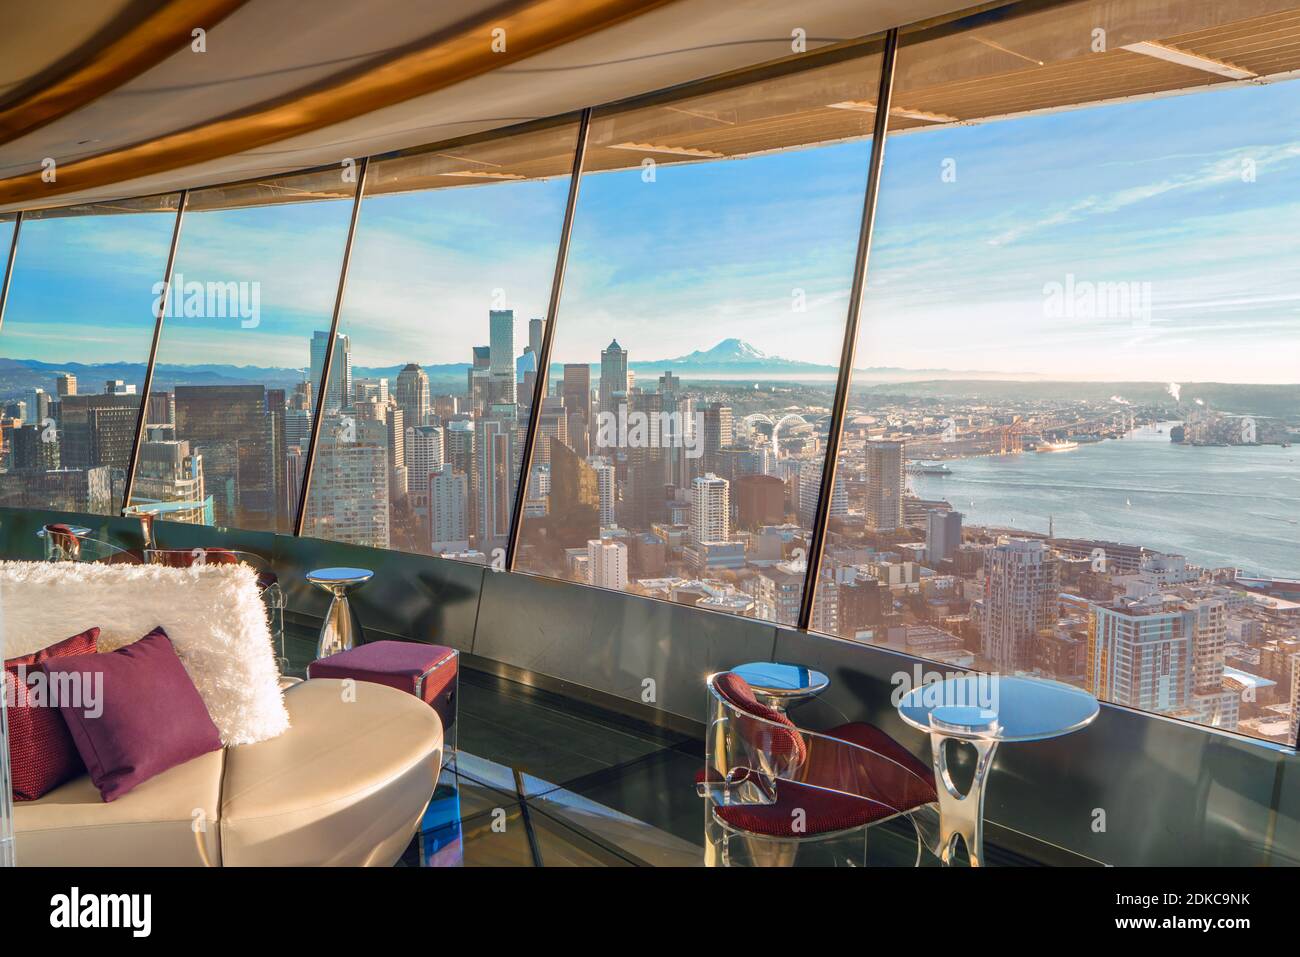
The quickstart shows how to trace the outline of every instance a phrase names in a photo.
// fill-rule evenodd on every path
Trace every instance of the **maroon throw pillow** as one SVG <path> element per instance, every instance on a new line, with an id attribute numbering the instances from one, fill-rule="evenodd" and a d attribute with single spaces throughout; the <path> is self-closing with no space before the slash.
<path id="1" fill-rule="evenodd" d="M 4 661 L 4 688 L 0 689 L 7 695 L 9 743 L 13 798 L 18 801 L 34 800 L 85 772 L 85 767 L 56 702 L 51 700 L 47 680 L 40 664 L 51 659 L 96 653 L 99 628 L 92 628 L 87 631 L 29 655 Z"/>
<path id="2" fill-rule="evenodd" d="M 83 686 L 93 686 L 92 708 L 61 705 L 61 713 L 92 779 L 106 802 L 115 800 L 147 780 L 175 766 L 222 747 L 219 734 L 199 694 L 161 626 L 138 641 L 110 653 L 49 660 L 42 665 L 49 676 L 76 676 Z"/>

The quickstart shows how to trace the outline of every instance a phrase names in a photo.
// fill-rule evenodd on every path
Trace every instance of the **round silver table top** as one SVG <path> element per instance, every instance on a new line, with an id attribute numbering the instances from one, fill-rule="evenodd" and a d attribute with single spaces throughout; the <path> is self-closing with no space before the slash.
<path id="1" fill-rule="evenodd" d="M 772 662 L 752 662 L 730 669 L 747 682 L 756 693 L 773 698 L 795 698 L 818 694 L 829 686 L 829 680 L 825 674 L 800 665 Z"/>
<path id="2" fill-rule="evenodd" d="M 1041 740 L 1070 733 L 1086 726 L 1094 720 L 1099 710 L 1097 699 L 1082 689 L 1055 681 L 1017 676 L 989 675 L 970 675 L 924 685 L 909 692 L 898 703 L 899 714 L 905 722 L 923 731 L 938 731 L 954 737 L 1011 742 Z"/>
<path id="3" fill-rule="evenodd" d="M 313 570 L 307 573 L 306 578 L 309 582 L 320 585 L 329 586 L 344 584 L 361 584 L 373 578 L 374 571 L 365 569 L 345 567 L 332 567 Z"/>
<path id="4" fill-rule="evenodd" d="M 69 532 L 77 538 L 82 538 L 91 534 L 92 529 L 83 526 L 69 525 L 67 527 Z M 36 532 L 38 537 L 46 537 L 47 533 L 46 527 L 43 527 Z"/>

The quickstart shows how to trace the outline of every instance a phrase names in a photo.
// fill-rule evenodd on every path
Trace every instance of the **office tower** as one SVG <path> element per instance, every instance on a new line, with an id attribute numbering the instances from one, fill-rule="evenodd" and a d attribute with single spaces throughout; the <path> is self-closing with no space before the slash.
<path id="1" fill-rule="evenodd" d="M 325 412 L 336 411 L 350 404 L 352 400 L 352 363 L 349 336 L 338 334 L 335 340 L 333 356 L 331 360 L 331 379 L 324 404 Z M 313 407 L 320 394 L 320 388 L 329 338 L 328 331 L 317 331 L 313 333 L 310 351 L 310 382 Z"/>
<path id="2" fill-rule="evenodd" d="M 387 403 L 390 396 L 387 377 L 358 377 L 354 376 L 352 386 L 352 403 L 358 403 L 374 401 L 382 404 Z"/>
<path id="3" fill-rule="evenodd" d="M 489 310 L 490 360 L 489 366 L 492 372 L 514 375 L 514 314 L 512 309 Z"/>
<path id="4" fill-rule="evenodd" d="M 865 515 L 868 528 L 875 531 L 894 531 L 903 527 L 903 502 L 906 489 L 904 442 L 877 440 L 866 442 L 865 461 L 867 476 Z"/>
<path id="5" fill-rule="evenodd" d="M 675 395 L 681 392 L 681 379 L 669 370 L 666 370 L 659 378 L 658 383 L 660 392 Z"/>
<path id="6" fill-rule="evenodd" d="M 734 444 L 733 411 L 730 406 L 715 402 L 707 404 L 702 408 L 703 416 L 702 459 L 698 460 L 704 472 L 716 473 L 719 467 L 719 450 Z"/>
<path id="7" fill-rule="evenodd" d="M 390 495 L 393 502 L 398 503 L 405 499 L 408 493 L 408 476 L 405 449 L 406 428 L 403 410 L 391 402 L 382 407 L 387 412 L 385 424 L 387 431 L 386 438 L 389 456 L 390 474 Z"/>
<path id="8" fill-rule="evenodd" d="M 406 430 L 405 443 L 405 460 L 412 503 L 418 514 L 424 514 L 428 504 L 429 475 L 443 464 L 443 428 L 429 425 L 420 425 Z"/>
<path id="9" fill-rule="evenodd" d="M 618 406 L 625 402 L 628 388 L 627 352 L 620 347 L 615 339 L 601 354 L 598 410 L 601 415 L 617 413 Z"/>
<path id="10" fill-rule="evenodd" d="M 551 487 L 549 516 L 545 523 L 536 523 L 539 530 L 545 529 L 552 544 L 556 546 L 572 545 L 577 546 L 599 536 L 601 500 L 597 472 L 567 446 L 552 437 L 550 443 L 550 469 Z"/>
<path id="11" fill-rule="evenodd" d="M 824 460 L 819 455 L 816 459 L 800 461 L 796 481 L 799 522 L 806 528 L 811 528 L 814 523 L 820 494 L 824 465 Z M 842 518 L 848 515 L 848 496 L 845 482 L 836 481 L 833 485 L 830 508 L 830 519 Z"/>
<path id="12" fill-rule="evenodd" d="M 73 396 L 77 395 L 77 377 L 73 374 L 68 373 L 59 375 L 56 379 L 56 392 L 59 397 Z"/>
<path id="13" fill-rule="evenodd" d="M 622 506 L 623 516 L 622 523 L 625 527 L 642 530 L 665 518 L 666 486 L 669 480 L 667 451 L 662 433 L 662 393 L 633 392 L 629 397 L 629 416 L 635 416 L 645 426 L 643 435 L 629 427 L 627 447 L 624 451 L 626 458 L 626 482 Z"/>
<path id="14" fill-rule="evenodd" d="M 1038 633 L 1054 626 L 1059 616 L 1059 562 L 1054 553 L 1038 540 L 1010 539 L 987 550 L 984 557 L 984 591 L 980 622 L 982 655 L 992 670 L 1008 673 L 1031 669 L 1033 662 L 1033 650 Z"/>
<path id="15" fill-rule="evenodd" d="M 322 420 L 318 451 L 314 465 L 304 524 L 305 535 L 348 543 L 387 549 L 390 542 L 389 456 L 380 423 L 369 421 L 347 422 L 343 415 L 329 414 Z"/>
<path id="16" fill-rule="evenodd" d="M 290 444 L 286 449 L 284 472 L 285 480 L 285 514 L 296 518 L 297 512 L 301 498 L 306 466 L 306 446 Z"/>
<path id="17" fill-rule="evenodd" d="M 0 505 L 15 508 L 40 509 L 101 514 L 117 514 L 120 496 L 114 493 L 114 470 L 107 466 L 87 468 L 62 468 L 54 470 L 0 473 Z"/>
<path id="18" fill-rule="evenodd" d="M 569 444 L 568 421 L 563 408 L 547 408 L 545 404 L 556 400 L 546 400 L 538 420 L 538 441 L 535 448 L 534 463 L 538 465 L 549 466 L 550 460 L 550 438 L 555 438 L 562 443 Z"/>
<path id="19" fill-rule="evenodd" d="M 510 531 L 515 480 L 515 424 L 514 405 L 493 405 L 488 416 L 475 422 L 474 457 L 474 490 L 477 520 L 473 533 L 478 549 L 488 555 L 493 548 L 504 547 Z"/>
<path id="20" fill-rule="evenodd" d="M 285 412 L 284 417 L 285 447 L 297 446 L 305 451 L 309 445 L 312 425 L 312 415 L 307 409 L 289 408 Z"/>
<path id="21" fill-rule="evenodd" d="M 590 464 L 596 474 L 599 497 L 599 523 L 602 528 L 613 526 L 616 522 L 616 504 L 617 498 L 616 469 L 604 458 L 595 458 Z"/>
<path id="22" fill-rule="evenodd" d="M 38 424 L 20 426 L 12 431 L 12 439 L 10 468 L 14 470 L 51 470 L 60 468 L 60 456 L 59 443 L 53 435 L 53 430 Z"/>
<path id="23" fill-rule="evenodd" d="M 166 520 L 195 524 L 213 524 L 212 501 L 205 491 L 202 456 L 192 452 L 189 441 L 181 440 L 151 441 L 142 443 L 133 483 L 132 500 L 134 504 L 159 504 L 165 506 L 161 514 Z"/>
<path id="24" fill-rule="evenodd" d="M 774 476 L 755 474 L 746 474 L 739 477 L 732 486 L 737 500 L 738 527 L 754 530 L 763 525 L 781 524 L 785 517 L 785 482 Z"/>
<path id="25" fill-rule="evenodd" d="M 277 528 L 289 528 L 296 511 L 286 509 L 287 498 L 285 487 L 285 474 L 281 466 L 285 459 L 286 449 L 286 419 L 287 395 L 284 389 L 266 389 L 266 411 L 270 430 L 269 471 L 273 481 L 272 496 Z"/>
<path id="26" fill-rule="evenodd" d="M 24 394 L 24 401 L 26 406 L 24 423 L 34 425 L 43 425 L 49 416 L 51 401 L 50 396 L 42 388 L 36 387 L 27 390 Z"/>
<path id="27" fill-rule="evenodd" d="M 469 507 L 467 475 L 457 471 L 449 464 L 442 464 L 431 470 L 428 477 L 428 498 L 430 537 L 430 549 L 433 554 L 466 551 L 470 545 L 467 524 Z"/>
<path id="28" fill-rule="evenodd" d="M 592 539 L 587 542 L 588 560 L 588 583 L 594 586 L 620 590 L 626 589 L 628 582 L 628 549 L 624 543 L 610 540 Z"/>
<path id="29" fill-rule="evenodd" d="M 693 541 L 697 543 L 727 541 L 729 537 L 729 484 L 723 479 L 710 473 L 695 479 L 692 485 L 690 516 L 690 525 Z"/>
<path id="30" fill-rule="evenodd" d="M 563 367 L 563 375 L 561 393 L 566 411 L 572 414 L 581 414 L 585 420 L 589 419 L 590 405 L 590 367 L 585 363 L 566 363 Z"/>
<path id="31" fill-rule="evenodd" d="M 408 428 L 426 425 L 431 410 L 429 378 L 427 374 L 417 363 L 408 363 L 399 373 L 396 379 L 394 394 L 397 403 L 404 413 L 404 422 Z"/>
<path id="32" fill-rule="evenodd" d="M 122 379 L 116 379 L 114 380 L 106 380 L 104 390 L 104 394 L 122 396 L 136 394 L 136 384 L 126 384 Z"/>
<path id="33" fill-rule="evenodd" d="M 474 425 L 471 420 L 454 420 L 445 425 L 443 438 L 444 444 L 443 457 L 444 461 L 451 464 L 454 470 L 459 471 L 469 476 L 473 473 Z"/>
<path id="34" fill-rule="evenodd" d="M 542 345 L 544 336 L 544 319 L 535 317 L 529 320 L 528 334 L 529 340 L 529 347 L 536 359 L 539 364 L 541 360 Z"/>
<path id="35" fill-rule="evenodd" d="M 280 511 L 277 489 L 282 490 L 280 462 L 275 459 L 275 424 L 268 410 L 266 389 L 260 385 L 224 385 L 220 386 L 178 386 L 174 389 L 176 409 L 176 439 L 189 441 L 192 451 L 202 455 L 206 490 L 213 498 L 215 523 L 261 530 L 272 525 Z"/>
<path id="36" fill-rule="evenodd" d="M 952 557 L 962 540 L 962 514 L 954 511 L 931 510 L 927 513 L 926 562 L 935 568 L 942 562 Z"/>
<path id="37" fill-rule="evenodd" d="M 461 413 L 463 409 L 462 400 L 458 395 L 439 395 L 433 398 L 431 413 L 438 418 L 440 424 L 446 420 Z"/>
<path id="38" fill-rule="evenodd" d="M 64 397 L 60 404 L 60 460 L 63 468 L 90 468 L 101 466 L 125 470 L 133 448 L 138 417 L 139 397 L 130 395 L 91 394 Z"/>
<path id="39" fill-rule="evenodd" d="M 152 391 L 146 399 L 146 425 L 153 426 L 166 426 L 175 424 L 175 401 L 173 392 L 162 392 Z"/>

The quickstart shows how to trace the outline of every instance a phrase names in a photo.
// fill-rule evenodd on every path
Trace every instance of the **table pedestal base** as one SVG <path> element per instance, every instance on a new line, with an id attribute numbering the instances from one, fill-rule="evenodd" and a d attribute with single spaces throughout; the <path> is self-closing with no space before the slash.
<path id="1" fill-rule="evenodd" d="M 933 729 L 930 733 L 933 762 L 940 812 L 940 837 L 937 852 L 944 866 L 951 866 L 959 835 L 965 843 L 971 866 L 983 866 L 983 811 L 986 780 L 998 742 L 984 739 L 959 738 Z M 963 741 L 975 749 L 977 756 L 975 771 L 970 787 L 964 795 L 958 790 L 949 773 L 946 742 L 950 740 Z"/>

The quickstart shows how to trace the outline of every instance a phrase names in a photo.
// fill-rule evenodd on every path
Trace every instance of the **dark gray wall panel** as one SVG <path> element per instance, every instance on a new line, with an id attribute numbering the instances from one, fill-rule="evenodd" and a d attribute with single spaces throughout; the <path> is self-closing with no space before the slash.
<path id="1" fill-rule="evenodd" d="M 691 610 L 685 606 L 520 574 L 492 573 L 486 574 L 474 654 L 606 692 L 628 701 L 642 702 L 643 681 L 654 679 L 658 708 L 701 723 L 705 715 L 704 676 L 748 660 L 769 660 L 773 646 L 774 627 L 753 620 Z"/>

